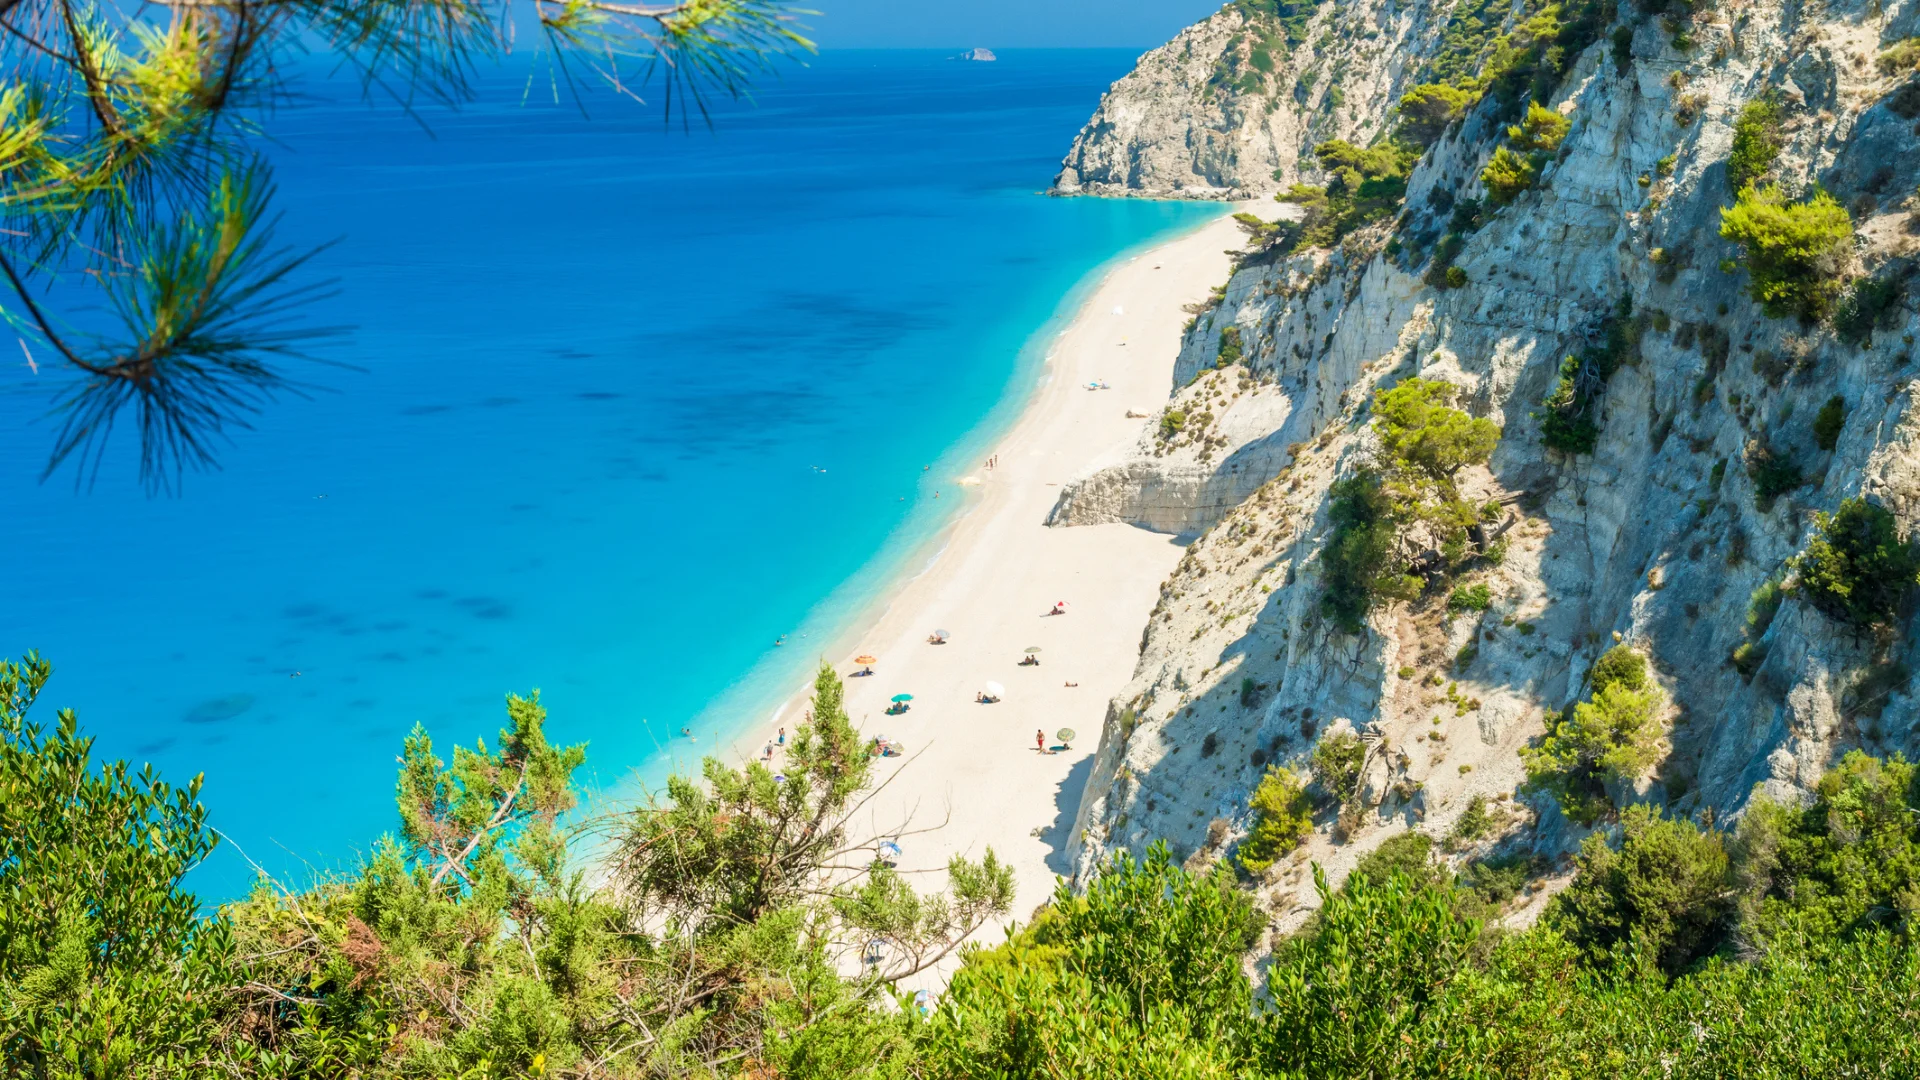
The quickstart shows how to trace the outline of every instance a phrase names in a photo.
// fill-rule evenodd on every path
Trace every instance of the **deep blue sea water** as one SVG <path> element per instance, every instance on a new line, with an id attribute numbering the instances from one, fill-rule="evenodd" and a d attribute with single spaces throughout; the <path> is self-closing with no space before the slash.
<path id="1" fill-rule="evenodd" d="M 964 502 L 952 485 L 1018 410 L 1057 324 L 1101 264 L 1219 212 L 1200 205 L 1039 197 L 1072 136 L 1133 52 L 1008 50 L 996 64 L 955 63 L 928 52 L 829 52 L 758 87 L 758 102 L 717 108 L 713 129 L 664 130 L 658 112 L 600 93 L 587 115 L 509 70 L 486 74 L 479 105 L 421 112 L 433 132 L 338 81 L 307 87 L 314 99 L 271 118 L 285 239 L 301 245 L 338 239 L 312 266 L 340 288 L 308 318 L 355 328 L 324 354 L 356 369 L 297 368 L 315 393 L 281 401 L 172 498 L 143 495 L 125 453 L 112 456 L 92 490 L 75 491 L 70 474 L 36 483 L 53 430 L 41 417 L 58 375 L 0 360 L 0 493 L 9 544 L 0 650 L 41 649 L 57 667 L 39 714 L 72 705 L 101 756 L 152 762 L 174 781 L 202 772 L 214 823 L 277 874 L 347 864 L 393 823 L 393 770 L 403 734 L 424 723 L 442 747 L 496 734 L 505 692 L 541 688 L 554 740 L 588 742 L 591 779 L 604 790 L 665 769 L 663 748 L 711 750 L 771 709 L 886 583 L 911 567 Z M 195 878 L 204 896 L 243 888 L 246 867 L 226 846 Z"/>

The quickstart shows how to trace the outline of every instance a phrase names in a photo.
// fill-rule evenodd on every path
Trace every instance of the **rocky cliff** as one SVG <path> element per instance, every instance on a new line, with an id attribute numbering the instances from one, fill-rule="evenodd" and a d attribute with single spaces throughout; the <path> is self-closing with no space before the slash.
<path id="1" fill-rule="evenodd" d="M 1141 58 L 1134 70 L 1111 87 L 1065 157 L 1052 189 L 1055 194 L 1220 199 L 1271 193 L 1315 173 L 1311 148 L 1331 138 L 1364 143 L 1388 130 L 1400 95 L 1417 80 L 1441 78 L 1479 62 L 1485 37 L 1469 37 L 1464 48 L 1460 27 L 1500 21 L 1506 7 L 1482 0 L 1404 5 L 1385 0 L 1290 4 L 1280 0 L 1237 0 Z"/>
<path id="2" fill-rule="evenodd" d="M 1074 857 L 1082 876 L 1106 853 L 1163 839 L 1197 862 L 1230 855 L 1250 827 L 1249 793 L 1270 763 L 1309 773 L 1313 746 L 1341 732 L 1363 736 L 1363 776 L 1344 808 L 1322 805 L 1310 840 L 1260 878 L 1268 902 L 1289 926 L 1315 903 L 1306 864 L 1319 861 L 1336 881 L 1360 856 L 1407 829 L 1451 839 L 1456 861 L 1498 849 L 1562 859 L 1586 833 L 1547 796 L 1527 793 L 1520 750 L 1543 735 L 1548 714 L 1579 698 L 1594 660 L 1618 641 L 1646 656 L 1664 697 L 1658 765 L 1611 796 L 1702 816 L 1736 815 L 1756 791 L 1797 799 L 1845 749 L 1920 752 L 1910 602 L 1890 625 L 1850 627 L 1793 596 L 1790 559 L 1807 546 L 1815 515 L 1857 495 L 1891 512 L 1903 538 L 1920 526 L 1920 418 L 1914 414 L 1914 304 L 1904 288 L 1920 222 L 1910 206 L 1920 171 L 1920 83 L 1898 44 L 1920 33 L 1920 1 L 1750 2 L 1695 8 L 1594 7 L 1597 27 L 1533 90 L 1570 124 L 1527 188 L 1499 207 L 1481 177 L 1517 107 L 1489 92 L 1426 148 L 1406 179 L 1404 205 L 1324 246 L 1249 258 L 1187 331 L 1170 403 L 1127 461 L 1063 488 L 1054 525 L 1120 520 L 1196 536 L 1145 631 L 1135 680 L 1113 701 L 1078 816 Z M 1302 148 L 1321 138 L 1383 130 L 1423 41 L 1458 37 L 1458 6 L 1351 2 L 1308 11 L 1304 38 L 1258 87 L 1219 84 L 1221 57 L 1245 52 L 1269 10 L 1236 3 L 1153 53 L 1112 90 L 1068 157 L 1060 188 L 1141 194 L 1263 190 L 1299 171 Z M 1368 410 L 1375 390 L 1414 376 L 1452 383 L 1464 408 L 1503 429 L 1489 463 L 1461 473 L 1460 493 L 1486 510 L 1471 564 L 1411 601 L 1375 605 L 1360 634 L 1341 631 L 1323 606 L 1330 485 L 1378 452 Z M 1838 321 L 1769 316 L 1754 299 L 1741 249 L 1720 236 L 1736 127 L 1754 101 L 1775 103 L 1769 178 L 1798 193 L 1822 184 L 1850 213 L 1855 235 L 1836 274 L 1851 284 Z M 1541 415 L 1570 361 L 1599 342 L 1621 361 L 1592 389 L 1597 437 L 1589 453 L 1548 446 Z M 1268 94 L 1273 77 L 1339 59 L 1346 100 Z M 1497 37 L 1523 43 L 1530 7 L 1490 8 Z M 1483 585 L 1485 610 L 1447 601 L 1450 589 Z M 1753 599 L 1784 578 L 1790 593 L 1776 613 Z M 1471 806 L 1479 828 L 1456 828 Z"/>

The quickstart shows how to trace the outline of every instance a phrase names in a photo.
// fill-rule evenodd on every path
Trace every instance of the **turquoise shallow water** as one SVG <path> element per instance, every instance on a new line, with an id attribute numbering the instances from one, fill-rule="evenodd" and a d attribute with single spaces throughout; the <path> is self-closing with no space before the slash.
<path id="1" fill-rule="evenodd" d="M 356 328 L 326 355 L 356 369 L 305 368 L 309 397 L 284 399 L 173 498 L 145 498 L 118 454 L 90 492 L 35 479 L 53 432 L 42 416 L 53 378 L 9 365 L 0 376 L 0 496 L 12 549 L 0 650 L 41 649 L 57 667 L 43 707 L 75 706 L 100 755 L 150 761 L 175 780 L 203 771 L 214 822 L 276 873 L 343 864 L 391 825 L 393 764 L 404 732 L 423 722 L 442 745 L 495 734 L 505 692 L 541 688 L 555 740 L 586 741 L 595 784 L 658 773 L 674 732 L 694 725 L 706 749 L 760 718 L 855 615 L 963 508 L 949 484 L 1013 417 L 1074 291 L 1120 253 L 1209 219 L 1217 207 L 1130 201 L 1054 200 L 1037 195 L 1103 88 L 1131 65 L 1131 51 L 1006 52 L 997 64 L 961 64 L 924 52 L 830 52 L 762 87 L 757 105 L 720 108 L 713 131 L 663 131 L 658 114 L 602 96 L 591 112 L 521 100 L 522 76 L 488 75 L 483 105 L 426 115 L 433 133 L 335 83 L 273 119 L 286 240 L 336 243 L 313 267 L 341 285 L 310 317 Z M 242 888 L 246 866 L 226 847 L 197 876 L 208 896 Z"/>

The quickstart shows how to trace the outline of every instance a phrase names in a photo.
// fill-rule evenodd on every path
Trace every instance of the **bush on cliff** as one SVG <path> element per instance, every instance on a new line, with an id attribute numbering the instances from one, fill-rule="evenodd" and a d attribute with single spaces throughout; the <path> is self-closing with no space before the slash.
<path id="1" fill-rule="evenodd" d="M 1735 206 L 1721 209 L 1721 236 L 1741 245 L 1749 278 L 1749 293 L 1771 317 L 1797 316 L 1808 320 L 1820 318 L 1831 308 L 1851 251 L 1852 225 L 1848 212 L 1823 190 L 1816 188 L 1807 201 L 1790 203 L 1777 186 L 1742 188 Z"/>
<path id="2" fill-rule="evenodd" d="M 1253 825 L 1247 838 L 1241 842 L 1237 856 L 1240 866 L 1250 874 L 1262 874 L 1278 859 L 1291 852 L 1312 829 L 1311 804 L 1299 779 L 1290 770 L 1270 765 L 1248 801 L 1255 816 Z"/>
<path id="3" fill-rule="evenodd" d="M 1551 795 L 1570 819 L 1591 825 L 1614 809 L 1607 785 L 1628 783 L 1644 775 L 1657 759 L 1661 732 L 1659 715 L 1665 700 L 1661 689 L 1649 683 L 1634 686 L 1627 680 L 1596 681 L 1592 698 L 1561 713 L 1547 713 L 1547 731 L 1538 744 L 1521 750 L 1528 778 L 1527 788 Z"/>
<path id="4" fill-rule="evenodd" d="M 1844 500 L 1833 514 L 1816 513 L 1813 532 L 1805 549 L 1793 560 L 1797 593 L 1823 615 L 1849 625 L 1864 626 L 1891 621 L 1920 578 L 1920 545 L 1900 537 L 1892 513 L 1857 497 Z"/>
<path id="5" fill-rule="evenodd" d="M 1410 599 L 1418 594 L 1422 582 L 1408 573 L 1408 561 L 1400 542 L 1401 527 L 1407 520 L 1406 508 L 1389 494 L 1385 476 L 1375 469 L 1364 469 L 1334 484 L 1330 490 L 1329 517 L 1333 527 L 1320 556 L 1323 583 L 1322 610 L 1345 633 L 1356 634 L 1364 630 L 1366 617 L 1377 602 Z"/>
<path id="6" fill-rule="evenodd" d="M 1776 99 L 1769 94 L 1750 101 L 1742 110 L 1735 123 L 1727 173 L 1728 189 L 1737 195 L 1760 180 L 1771 168 L 1780 153 L 1782 111 Z"/>
<path id="7" fill-rule="evenodd" d="M 1399 133 L 1422 147 L 1429 146 L 1440 138 L 1451 124 L 1462 117 L 1476 99 L 1475 95 L 1464 89 L 1441 83 L 1427 83 L 1415 87 L 1402 96 L 1399 106 L 1400 124 Z"/>

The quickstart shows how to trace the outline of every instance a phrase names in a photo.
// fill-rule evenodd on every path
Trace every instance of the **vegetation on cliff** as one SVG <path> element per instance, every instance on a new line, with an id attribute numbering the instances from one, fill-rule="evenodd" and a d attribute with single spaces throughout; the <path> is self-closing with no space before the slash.
<path id="1" fill-rule="evenodd" d="M 1424 584 L 1423 575 L 1459 565 L 1468 555 L 1468 542 L 1480 511 L 1461 497 L 1454 482 L 1459 470 L 1488 461 L 1501 431 L 1491 420 L 1472 417 L 1451 405 L 1458 390 L 1446 382 L 1415 377 L 1376 393 L 1373 407 L 1379 451 L 1349 477 L 1332 485 L 1329 516 L 1334 528 L 1321 555 L 1324 582 L 1323 609 L 1336 625 L 1348 633 L 1360 632 L 1373 605 L 1417 596 Z M 1428 550 L 1434 554 L 1416 572 L 1415 557 Z"/>
<path id="2" fill-rule="evenodd" d="M 1851 215 L 1825 191 L 1816 188 L 1805 201 L 1790 201 L 1776 185 L 1757 189 L 1750 185 L 1741 189 L 1735 206 L 1721 210 L 1721 236 L 1740 244 L 1749 276 L 1749 292 L 1768 315 L 1818 319 L 1831 310 L 1844 274 L 1853 234 Z"/>

